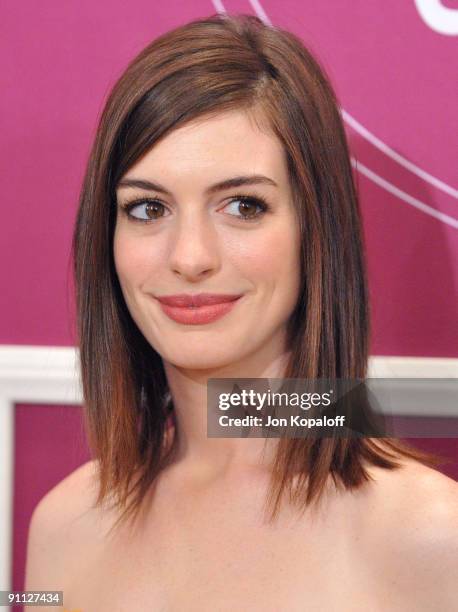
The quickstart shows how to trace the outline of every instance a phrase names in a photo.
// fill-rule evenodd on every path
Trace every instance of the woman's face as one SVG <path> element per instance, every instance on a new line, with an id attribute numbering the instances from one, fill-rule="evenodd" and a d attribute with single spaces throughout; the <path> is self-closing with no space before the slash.
<path id="1" fill-rule="evenodd" d="M 123 177 L 117 188 L 118 209 L 114 239 L 114 260 L 122 291 L 130 313 L 143 335 L 164 360 L 181 368 L 202 369 L 228 366 L 259 354 L 277 355 L 284 351 L 287 323 L 297 301 L 300 281 L 299 232 L 292 201 L 284 153 L 280 142 L 272 135 L 260 130 L 245 113 L 233 111 L 190 123 L 170 133 L 141 158 Z M 240 182 L 217 189 L 212 186 L 237 177 L 250 177 L 258 175 L 258 182 Z M 216 294 L 213 305 L 201 305 L 191 299 L 198 294 Z M 135 200 L 137 204 L 129 210 L 121 208 Z M 221 304 L 221 295 L 229 296 L 232 301 Z M 157 298 L 171 297 L 168 305 Z M 138 181 L 137 186 L 128 185 L 127 180 Z"/>

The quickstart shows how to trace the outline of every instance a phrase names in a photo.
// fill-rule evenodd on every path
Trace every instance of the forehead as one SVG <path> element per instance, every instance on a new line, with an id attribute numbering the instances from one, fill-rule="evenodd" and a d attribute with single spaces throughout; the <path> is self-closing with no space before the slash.
<path id="1" fill-rule="evenodd" d="M 181 184 L 189 186 L 190 179 L 196 188 L 206 186 L 209 182 L 235 175 L 248 174 L 265 174 L 280 184 L 287 182 L 287 172 L 284 152 L 281 142 L 265 127 L 261 127 L 248 113 L 241 111 L 231 111 L 208 117 L 199 118 L 169 133 L 157 143 L 139 160 L 129 169 L 124 178 L 156 178 L 162 183 L 167 183 L 171 189 Z"/>

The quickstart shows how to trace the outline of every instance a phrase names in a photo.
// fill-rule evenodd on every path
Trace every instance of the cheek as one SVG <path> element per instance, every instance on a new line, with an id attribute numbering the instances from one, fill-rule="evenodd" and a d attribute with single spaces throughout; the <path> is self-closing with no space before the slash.
<path id="1" fill-rule="evenodd" d="M 113 244 L 113 252 L 115 267 L 119 280 L 123 290 L 127 291 L 132 288 L 142 287 L 151 275 L 154 270 L 163 267 L 160 245 L 159 241 L 154 241 L 145 236 L 133 235 L 121 230 L 115 233 Z"/>
<path id="2" fill-rule="evenodd" d="M 283 285 L 294 291 L 298 283 L 300 266 L 299 249 L 299 231 L 288 224 L 280 224 L 265 232 L 248 232 L 241 240 L 226 242 L 225 251 L 230 259 L 233 266 L 239 270 L 246 277 L 255 281 L 264 282 L 272 286 Z"/>

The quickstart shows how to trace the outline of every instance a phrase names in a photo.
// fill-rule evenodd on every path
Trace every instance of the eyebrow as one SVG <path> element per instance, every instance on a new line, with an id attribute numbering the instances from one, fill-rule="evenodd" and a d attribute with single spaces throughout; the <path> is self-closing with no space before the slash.
<path id="1" fill-rule="evenodd" d="M 263 184 L 278 187 L 277 183 L 273 180 L 263 175 L 241 175 L 221 181 L 212 185 L 205 190 L 205 195 L 211 195 L 223 190 L 246 185 L 252 185 Z M 148 180 L 137 178 L 125 178 L 118 183 L 118 187 L 132 187 L 147 190 L 160 192 L 169 196 L 173 195 L 169 191 L 159 184 Z"/>

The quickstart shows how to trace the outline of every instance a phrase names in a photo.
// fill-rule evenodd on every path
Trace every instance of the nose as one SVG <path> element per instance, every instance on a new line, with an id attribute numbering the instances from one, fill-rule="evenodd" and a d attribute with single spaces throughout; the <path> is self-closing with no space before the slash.
<path id="1" fill-rule="evenodd" d="M 171 235 L 171 242 L 169 260 L 170 267 L 174 274 L 190 282 L 198 281 L 217 271 L 220 267 L 220 258 L 216 231 L 211 222 L 204 214 L 189 211 L 179 217 Z"/>

